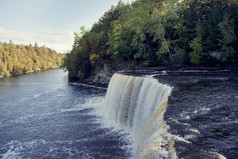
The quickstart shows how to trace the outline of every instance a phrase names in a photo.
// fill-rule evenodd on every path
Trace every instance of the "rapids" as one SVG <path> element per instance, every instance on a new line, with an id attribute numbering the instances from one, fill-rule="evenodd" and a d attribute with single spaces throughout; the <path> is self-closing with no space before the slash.
<path id="1" fill-rule="evenodd" d="M 75 159 L 126 159 L 169 158 L 200 159 L 238 158 L 238 72 L 234 70 L 169 70 L 165 71 L 149 70 L 125 71 L 116 73 L 112 78 L 108 87 L 84 83 L 67 82 L 67 74 L 61 70 L 51 70 L 18 76 L 0 79 L 0 159 L 36 159 L 40 158 Z"/>

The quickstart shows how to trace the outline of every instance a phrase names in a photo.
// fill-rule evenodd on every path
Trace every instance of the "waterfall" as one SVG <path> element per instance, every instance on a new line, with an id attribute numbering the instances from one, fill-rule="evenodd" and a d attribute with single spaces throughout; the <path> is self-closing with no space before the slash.
<path id="1" fill-rule="evenodd" d="M 123 128 L 129 129 L 132 134 L 133 138 L 134 156 L 136 158 L 176 158 L 175 150 L 173 147 L 173 142 L 170 135 L 167 131 L 169 127 L 163 119 L 164 113 L 166 111 L 168 98 L 171 93 L 172 88 L 166 85 L 160 83 L 154 78 L 139 77 L 124 75 L 116 73 L 113 76 L 110 81 L 106 97 L 105 113 L 108 120 L 111 120 Z"/>

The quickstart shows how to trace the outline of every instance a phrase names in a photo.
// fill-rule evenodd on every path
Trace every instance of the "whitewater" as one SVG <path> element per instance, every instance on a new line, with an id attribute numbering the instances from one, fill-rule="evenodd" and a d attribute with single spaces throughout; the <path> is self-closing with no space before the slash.
<path id="1" fill-rule="evenodd" d="M 108 86 L 101 86 L 85 83 L 68 82 L 66 73 L 61 70 L 53 70 L 21 76 L 0 79 L 0 158 L 4 159 L 39 158 L 77 158 L 88 159 L 101 158 L 105 159 L 118 158 L 122 159 L 177 158 L 237 158 L 238 154 L 237 146 L 238 142 L 238 97 L 238 72 L 229 70 L 210 71 L 206 70 L 184 71 L 162 71 L 150 70 L 124 71 L 114 74 Z"/>

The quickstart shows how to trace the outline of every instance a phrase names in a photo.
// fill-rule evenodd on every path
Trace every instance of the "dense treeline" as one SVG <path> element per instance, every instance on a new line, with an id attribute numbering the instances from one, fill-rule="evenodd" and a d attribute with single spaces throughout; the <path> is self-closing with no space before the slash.
<path id="1" fill-rule="evenodd" d="M 30 45 L 16 45 L 12 43 L 12 41 L 8 42 L 10 43 L 1 43 L 0 41 L 0 77 L 15 75 L 32 72 L 43 70 L 60 67 L 63 56 L 62 54 L 59 54 L 55 51 L 49 48 L 43 47 L 39 47 L 36 42 L 34 46 Z"/>
<path id="2" fill-rule="evenodd" d="M 106 63 L 113 63 L 118 66 L 122 64 L 131 68 L 139 66 L 146 67 L 169 66 L 174 65 L 185 66 L 237 66 L 238 60 L 238 0 L 137 0 L 131 4 L 124 4 L 121 0 L 116 7 L 114 6 L 101 17 L 98 22 L 94 24 L 90 30 L 85 30 L 85 27 L 81 27 L 81 33 L 75 33 L 75 40 L 72 51 L 64 59 L 64 67 L 69 70 L 69 76 L 75 77 L 82 79 L 86 77 L 97 67 Z"/>

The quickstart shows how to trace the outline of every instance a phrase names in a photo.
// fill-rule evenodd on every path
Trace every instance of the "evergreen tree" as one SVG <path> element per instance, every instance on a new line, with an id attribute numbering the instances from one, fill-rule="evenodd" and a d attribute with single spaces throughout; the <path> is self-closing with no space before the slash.
<path id="1" fill-rule="evenodd" d="M 61 66 L 61 60 L 63 56 L 52 50 L 48 48 L 43 47 L 39 47 L 36 42 L 33 48 L 32 44 L 28 45 L 15 45 L 11 40 L 8 44 L 6 43 L 2 43 L 0 42 L 0 77 L 15 75 L 42 70 L 53 68 L 57 68 Z"/>
<path id="2" fill-rule="evenodd" d="M 120 0 L 117 6 L 113 6 L 94 24 L 90 30 L 85 30 L 85 28 L 81 28 L 81 32 L 75 34 L 75 40 L 72 51 L 64 59 L 63 66 L 69 70 L 70 76 L 80 79 L 88 78 L 92 71 L 96 70 L 106 64 L 116 65 L 115 67 L 122 65 L 126 67 L 131 68 L 139 66 L 148 67 L 175 65 L 186 65 L 195 66 L 199 65 L 212 66 L 218 65 L 225 66 L 238 66 L 238 0 L 185 0 L 181 1 L 177 0 L 137 0 L 131 4 L 125 4 Z"/>

